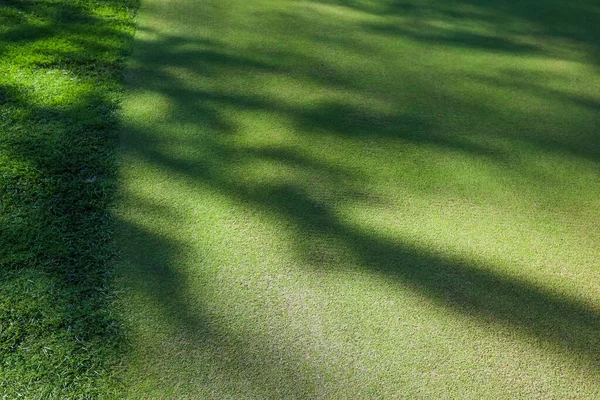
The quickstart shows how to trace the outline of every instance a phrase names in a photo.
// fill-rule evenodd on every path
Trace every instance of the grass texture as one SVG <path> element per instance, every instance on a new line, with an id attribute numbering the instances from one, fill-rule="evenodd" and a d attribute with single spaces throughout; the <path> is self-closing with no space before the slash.
<path id="1" fill-rule="evenodd" d="M 136 41 L 127 76 L 118 220 L 124 253 L 119 268 L 124 294 L 122 305 L 134 350 L 125 357 L 130 398 L 178 399 L 453 398 L 461 399 L 600 398 L 600 224 L 600 130 L 600 8 L 595 1 L 397 0 L 251 0 L 145 0 L 140 11 Z"/>
<path id="2" fill-rule="evenodd" d="M 599 73 L 600 9 L 594 1 L 396 0 L 280 1 L 272 0 L 144 1 L 139 16 L 136 43 L 128 70 L 118 219 L 121 223 L 123 307 L 135 349 L 127 357 L 130 398 L 340 399 L 371 398 L 598 398 L 600 394 L 600 256 L 598 214 L 600 207 Z"/>
<path id="3" fill-rule="evenodd" d="M 121 95 L 124 57 L 132 42 L 134 1 L 54 0 L 6 0 L 0 2 L 0 399 L 74 399 L 107 398 L 123 391 L 115 372 L 125 345 L 121 324 L 113 306 L 115 294 L 111 286 L 111 272 L 114 268 L 114 249 L 109 244 L 112 233 L 109 210 L 116 185 L 116 157 L 117 139 L 116 108 Z"/>

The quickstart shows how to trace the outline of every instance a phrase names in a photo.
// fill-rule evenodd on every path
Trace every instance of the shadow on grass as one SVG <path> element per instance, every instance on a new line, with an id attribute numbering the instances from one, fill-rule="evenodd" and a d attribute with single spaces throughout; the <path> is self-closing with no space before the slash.
<path id="1" fill-rule="evenodd" d="M 597 2 L 590 0 L 575 1 L 559 0 L 542 1 L 534 0 L 515 1 L 492 0 L 488 1 L 476 0 L 441 1 L 407 0 L 391 0 L 376 2 L 357 0 L 313 0 L 314 3 L 341 6 L 382 17 L 401 18 L 411 22 L 403 28 L 393 23 L 369 25 L 374 29 L 383 33 L 408 37 L 416 40 L 460 47 L 486 49 L 491 51 L 530 52 L 538 48 L 535 44 L 518 43 L 506 38 L 512 34 L 523 35 L 533 39 L 535 43 L 543 43 L 547 40 L 565 40 L 574 43 L 586 45 L 596 63 L 600 62 L 598 50 L 600 42 L 600 8 Z M 475 24 L 488 29 L 488 33 L 477 33 L 464 31 Z"/>
<path id="2" fill-rule="evenodd" d="M 139 43 L 138 56 L 129 73 L 135 89 L 165 96 L 172 107 L 164 121 L 188 125 L 204 134 L 181 138 L 181 146 L 201 150 L 203 155 L 192 159 L 175 156 L 163 148 L 174 141 L 148 129 L 127 128 L 130 154 L 189 182 L 205 184 L 294 226 L 298 233 L 298 252 L 312 268 L 327 268 L 327 256 L 318 244 L 320 237 L 343 244 L 364 269 L 393 278 L 422 292 L 441 305 L 491 323 L 505 324 L 578 358 L 593 371 L 598 371 L 600 312 L 590 306 L 518 280 L 495 274 L 484 267 L 445 257 L 394 239 L 362 231 L 335 216 L 335 200 L 342 198 L 366 202 L 377 201 L 361 188 L 362 171 L 346 169 L 287 147 L 239 149 L 226 140 L 237 133 L 237 122 L 229 117 L 231 111 L 276 113 L 315 139 L 330 136 L 342 141 L 405 143 L 473 156 L 502 163 L 511 153 L 465 135 L 449 134 L 432 115 L 410 110 L 384 112 L 332 99 L 302 106 L 241 90 L 194 86 L 194 81 L 222 81 L 261 74 L 293 77 L 305 82 L 358 95 L 366 89 L 353 73 L 339 70 L 313 55 L 292 50 L 239 49 L 214 40 L 194 41 L 180 37 L 160 37 L 157 41 Z M 47 4 L 40 14 L 40 2 L 9 1 L 11 27 L 0 34 L 0 56 L 19 57 L 25 69 L 65 70 L 70 77 L 85 77 L 94 88 L 67 105 L 55 106 L 33 101 L 33 86 L 18 82 L 1 83 L 0 93 L 3 121 L 2 155 L 5 160 L 0 188 L 2 202 L 0 264 L 3 276 L 3 324 L 11 325 L 2 348 L 3 360 L 22 364 L 5 382 L 21 374 L 23 387 L 59 376 L 67 387 L 89 379 L 83 391 L 90 396 L 101 392 L 95 372 L 104 373 L 116 363 L 123 338 L 111 309 L 114 295 L 110 290 L 111 226 L 107 211 L 112 201 L 116 173 L 114 160 L 116 85 L 106 83 L 106 74 L 118 74 L 128 32 L 105 24 L 82 4 Z M 545 54 L 544 38 L 562 39 L 584 45 L 597 65 L 599 39 L 598 8 L 593 2 L 478 2 L 462 0 L 452 4 L 386 1 L 375 9 L 360 2 L 336 2 L 340 5 L 384 17 L 439 18 L 457 23 L 469 21 L 500 27 L 508 20 L 518 21 L 521 28 L 508 25 L 495 37 L 489 30 L 485 34 L 419 25 L 399 26 L 398 22 L 356 25 L 358 30 L 427 43 L 514 54 Z M 123 221 L 125 233 L 140 245 L 124 256 L 133 265 L 131 278 L 178 327 L 190 333 L 205 332 L 204 338 L 230 353 L 214 361 L 239 374 L 293 355 L 251 344 L 261 338 L 239 338 L 215 324 L 202 308 L 192 308 L 181 295 L 186 280 L 177 270 L 177 262 L 186 251 L 183 245 Z M 318 189 L 298 183 L 240 183 L 240 177 L 230 169 L 251 159 L 292 166 L 323 185 Z M 590 130 L 571 137 L 520 137 L 536 147 L 598 161 L 597 134 Z M 266 368 L 251 384 L 258 395 L 287 385 L 300 397 L 318 389 L 296 370 L 276 371 Z M 598 101 L 504 79 L 498 82 L 478 77 L 491 86 L 507 86 L 597 112 Z M 368 54 L 368 47 L 332 36 L 327 44 L 345 51 Z M 289 32 L 317 45 L 315 24 L 307 24 L 307 31 Z M 35 294 L 25 303 L 21 297 L 33 288 L 44 294 L 45 309 L 38 308 Z M 187 71 L 192 79 L 180 80 L 168 68 Z M 438 87 L 423 87 L 423 96 L 435 98 Z M 478 104 L 460 104 L 477 112 L 493 113 Z M 63 364 L 65 354 L 76 362 L 68 373 Z M 400 110 L 400 99 L 391 94 L 385 99 Z M 31 365 L 40 358 L 46 367 L 42 372 Z M 161 210 L 140 203 L 136 206 L 159 214 Z M 15 45 L 31 50 L 18 56 Z M 25 351 L 33 344 L 38 359 Z M 283 381 L 272 383 L 270 376 L 280 376 Z M 54 351 L 43 348 L 51 341 Z M 22 312 L 15 306 L 29 304 Z M 218 346 L 225 337 L 228 347 Z"/>
<path id="3" fill-rule="evenodd" d="M 238 397 L 242 395 L 249 398 L 305 398 L 323 394 L 316 377 L 323 373 L 317 365 L 310 371 L 299 365 L 306 355 L 257 336 L 254 332 L 234 331 L 203 303 L 202 294 L 187 292 L 189 276 L 180 268 L 189 255 L 189 245 L 178 241 L 171 236 L 159 234 L 129 221 L 120 220 L 120 236 L 129 238 L 127 248 L 123 249 L 123 274 L 128 286 L 127 290 L 143 296 L 145 304 L 151 304 L 152 318 L 165 318 L 171 334 L 158 344 L 153 343 L 146 349 L 136 349 L 137 353 L 160 351 L 169 359 L 163 361 L 160 379 L 150 373 L 138 375 L 138 379 L 148 379 L 150 385 L 155 386 L 158 378 L 166 393 L 186 381 L 190 380 L 188 391 L 195 391 L 199 397 L 206 389 L 215 396 L 215 387 L 219 388 L 217 397 L 229 396 Z M 129 206 L 148 213 L 166 222 L 175 220 L 172 209 L 151 204 L 145 200 L 128 198 Z M 198 279 L 202 272 L 196 269 L 194 279 Z M 170 395 L 177 397 L 182 394 L 176 390 Z M 200 300 L 191 303 L 190 298 Z M 198 361 L 190 365 L 190 359 Z M 154 330 L 151 335 L 158 335 Z M 139 374 L 139 369 L 133 372 Z"/>
<path id="4" fill-rule="evenodd" d="M 377 202 L 376 198 L 360 187 L 368 178 L 361 170 L 342 167 L 289 147 L 240 148 L 231 144 L 238 131 L 234 113 L 273 113 L 288 121 L 310 140 L 331 137 L 340 142 L 355 141 L 366 147 L 378 142 L 389 145 L 408 144 L 457 153 L 499 164 L 508 163 L 524 141 L 541 151 L 562 153 L 596 162 L 600 159 L 594 143 L 598 133 L 585 130 L 571 137 L 537 135 L 535 123 L 524 136 L 521 130 L 497 134 L 508 145 L 500 149 L 494 145 L 493 136 L 486 142 L 449 130 L 433 116 L 417 112 L 381 112 L 347 102 L 331 100 L 300 105 L 255 94 L 250 90 L 230 90 L 226 87 L 240 78 L 265 75 L 294 77 L 311 85 L 323 85 L 330 91 L 343 90 L 351 96 L 365 92 L 364 84 L 354 80 L 353 75 L 340 70 L 335 79 L 328 79 L 334 66 L 303 53 L 268 51 L 235 49 L 217 41 L 196 41 L 153 33 L 160 38 L 147 42 L 140 40 L 130 73 L 132 94 L 158 94 L 168 101 L 168 110 L 162 118 L 167 129 L 170 123 L 186 124 L 188 133 L 182 137 L 163 135 L 158 128 L 133 125 L 126 127 L 126 153 L 134 159 L 140 159 L 191 185 L 207 185 L 228 197 L 238 200 L 295 228 L 297 236 L 297 251 L 307 265 L 327 273 L 329 252 L 339 251 L 324 248 L 318 243 L 338 243 L 362 268 L 393 279 L 424 294 L 439 305 L 489 324 L 503 324 L 578 361 L 585 370 L 596 372 L 600 370 L 600 311 L 592 306 L 529 283 L 493 272 L 493 267 L 437 254 L 398 239 L 359 229 L 337 216 L 336 201 Z M 158 304 L 180 310 L 167 315 L 182 315 L 174 323 L 191 332 L 207 328 L 207 338 L 211 337 L 211 323 L 202 319 L 202 310 L 190 309 L 185 299 L 172 299 L 160 287 L 146 287 L 145 271 L 153 268 L 147 261 L 139 260 L 140 275 L 132 279 Z M 274 168 L 291 165 L 308 177 L 305 182 L 248 182 L 236 168 L 248 165 L 251 160 L 272 163 Z M 156 249 L 168 249 L 159 267 L 173 293 L 178 291 L 179 279 L 171 268 L 184 249 L 131 226 L 132 236 Z M 490 86 L 508 85 L 514 90 L 532 91 L 532 95 L 596 112 L 596 100 L 583 100 L 559 91 L 518 84 L 507 79 L 501 82 L 470 77 Z M 456 35 L 450 41 L 434 39 L 444 45 L 453 44 L 511 53 L 539 52 L 534 46 L 519 46 L 497 40 Z M 542 16 L 536 21 L 547 29 L 547 34 L 585 41 L 591 46 L 597 43 L 568 29 L 568 25 L 553 26 Z M 449 101 L 476 115 L 494 114 L 483 105 L 449 97 Z M 174 151 L 163 150 L 169 145 L 198 151 L 203 155 L 178 157 Z M 526 8 L 506 6 L 519 20 L 534 17 Z M 385 13 L 416 12 L 419 6 L 396 5 Z M 288 384 L 304 393 L 313 389 L 292 379 Z M 435 96 L 436 88 L 422 87 L 423 96 Z M 399 109 L 402 98 L 392 96 L 386 98 Z M 579 19 L 582 9 L 576 8 L 570 18 Z M 411 39 L 430 41 L 431 37 L 412 35 Z M 312 32 L 295 32 L 312 41 Z M 493 12 L 493 6 L 481 4 L 482 11 Z M 185 71 L 186 80 L 172 71 Z M 341 47 L 352 45 L 345 42 L 332 44 Z M 362 48 L 358 45 L 352 51 L 360 53 Z M 227 332 L 220 331 L 217 336 L 228 336 Z M 462 15 L 457 6 L 455 18 Z M 243 363 L 234 368 L 243 371 Z M 382 160 L 383 165 L 395 160 Z"/>
<path id="5" fill-rule="evenodd" d="M 0 394 L 8 398 L 20 396 L 31 398 L 91 398 L 113 394 L 120 389 L 114 373 L 124 346 L 124 337 L 113 304 L 116 296 L 112 288 L 114 246 L 111 242 L 113 228 L 109 213 L 116 184 L 115 154 L 117 141 L 115 112 L 118 104 L 123 59 L 132 40 L 132 10 L 137 2 L 39 1 L 34 2 L 10 0 L 0 4 L 0 70 L 0 273 L 1 375 Z M 97 12 L 102 5 L 105 18 Z"/>
<path id="6" fill-rule="evenodd" d="M 324 248 L 322 243 L 341 243 L 341 247 L 364 268 L 413 288 L 441 305 L 471 316 L 485 323 L 506 325 L 571 356 L 576 356 L 582 364 L 595 371 L 600 370 L 600 312 L 589 305 L 522 281 L 494 273 L 492 269 L 483 265 L 439 255 L 407 243 L 356 228 L 339 219 L 333 212 L 335 201 L 324 201 L 300 186 L 275 184 L 247 186 L 233 180 L 230 175 L 220 172 L 240 161 L 239 157 L 189 161 L 151 153 L 141 154 L 135 149 L 129 148 L 135 155 L 160 166 L 170 173 L 191 184 L 206 183 L 230 197 L 243 201 L 255 209 L 271 214 L 295 227 L 298 235 L 298 251 L 305 263 L 320 272 L 327 273 L 329 256 L 336 257 L 337 249 Z M 244 156 L 265 159 L 277 159 L 308 172 L 314 180 L 327 182 L 327 192 L 337 199 L 371 201 L 364 193 L 351 190 L 356 178 L 346 172 L 346 179 L 337 180 L 341 175 L 334 166 L 329 166 L 284 150 L 250 152 Z M 164 282 L 157 282 L 157 288 L 145 288 L 157 303 L 179 311 L 164 315 L 196 315 L 203 310 L 189 309 L 185 299 L 172 301 L 172 297 L 178 290 L 173 288 L 170 295 L 161 292 L 159 286 L 177 287 L 178 279 L 169 278 Z M 160 275 L 172 276 L 171 266 L 185 250 L 181 247 L 172 247 L 159 240 L 152 240 L 149 248 L 159 249 L 165 256 Z M 203 323 L 191 318 L 178 319 L 175 323 L 193 332 L 198 330 Z M 136 279 L 138 285 L 146 285 L 145 273 L 153 274 L 151 266 L 147 265 Z M 190 140 L 188 147 L 206 146 L 206 140 Z M 149 232 L 132 232 L 142 242 L 146 242 Z M 143 140 L 145 133 L 128 130 L 128 135 Z M 227 335 L 221 331 L 218 336 Z"/>

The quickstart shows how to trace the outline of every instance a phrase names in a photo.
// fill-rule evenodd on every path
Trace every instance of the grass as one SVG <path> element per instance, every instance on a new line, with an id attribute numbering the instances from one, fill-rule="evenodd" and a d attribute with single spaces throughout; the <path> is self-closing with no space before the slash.
<path id="1" fill-rule="evenodd" d="M 379 0 L 297 1 L 253 0 L 143 1 L 135 47 L 128 69 L 128 89 L 124 107 L 121 183 L 117 218 L 120 224 L 122 309 L 133 346 L 125 358 L 130 398 L 599 398 L 600 357 L 599 214 L 600 8 L 592 1 Z"/>
<path id="2" fill-rule="evenodd" d="M 0 398 L 276 398 L 600 398 L 600 250 L 599 245 L 600 175 L 600 8 L 594 1 L 406 0 L 214 0 L 142 1 L 134 52 L 125 71 L 122 64 L 131 44 L 136 0 L 9 0 L 0 5 Z M 128 85 L 123 108 L 118 118 L 123 72 Z"/>
<path id="3" fill-rule="evenodd" d="M 113 307 L 115 295 L 111 282 L 114 265 L 114 247 L 110 243 L 112 231 L 109 209 L 116 187 L 117 107 L 122 91 L 123 61 L 132 41 L 134 1 L 48 0 L 27 1 L 9 0 L 0 3 L 0 399 L 107 398 L 122 392 L 122 384 L 116 374 L 125 345 L 120 319 Z"/>

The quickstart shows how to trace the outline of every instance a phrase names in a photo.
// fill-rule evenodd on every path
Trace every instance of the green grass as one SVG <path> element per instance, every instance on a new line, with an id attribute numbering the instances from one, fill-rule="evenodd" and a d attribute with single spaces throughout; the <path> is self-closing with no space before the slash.
<path id="1" fill-rule="evenodd" d="M 0 398 L 48 399 L 105 398 L 123 391 L 116 373 L 125 344 L 120 317 L 114 311 L 115 292 L 111 285 L 111 277 L 114 266 L 114 246 L 110 245 L 112 233 L 109 210 L 116 186 L 116 154 L 117 140 L 116 109 L 122 93 L 123 60 L 132 43 L 134 1 L 50 0 L 10 0 L 0 2 Z"/>
<path id="2" fill-rule="evenodd" d="M 123 113 L 124 125 L 119 207 L 123 308 L 134 349 L 125 357 L 130 398 L 475 398 L 598 398 L 600 366 L 600 225 L 600 130 L 600 7 L 593 1 L 406 0 L 402 1 L 144 0 L 139 16 L 135 49 L 128 70 L 128 90 Z"/>
<path id="3" fill-rule="evenodd" d="M 0 1 L 0 398 L 131 398 L 136 399 L 265 398 L 600 398 L 600 350 L 600 132 L 600 7 L 594 1 L 406 0 L 201 0 L 143 0 L 135 48 L 125 73 L 128 91 L 118 120 L 124 57 L 130 48 L 136 0 Z M 120 159 L 116 158 L 119 124 L 122 137 Z M 111 209 L 118 184 L 117 208 Z"/>

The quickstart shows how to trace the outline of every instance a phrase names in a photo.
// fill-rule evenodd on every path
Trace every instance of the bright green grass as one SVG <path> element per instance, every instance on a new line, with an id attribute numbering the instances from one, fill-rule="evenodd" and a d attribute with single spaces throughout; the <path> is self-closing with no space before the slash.
<path id="1" fill-rule="evenodd" d="M 124 250 L 120 269 L 125 293 L 121 304 L 135 349 L 126 357 L 129 395 L 133 399 L 348 398 L 600 398 L 600 166 L 600 48 L 600 10 L 594 1 L 491 0 L 421 1 L 144 0 L 135 49 L 129 68 L 118 218 L 122 227 L 119 242 Z"/>
<path id="2" fill-rule="evenodd" d="M 117 133 L 116 110 L 121 91 L 123 58 L 132 41 L 134 0 L 110 1 L 74 0 L 0 0 L 0 399 L 50 399 L 105 398 L 123 391 L 114 369 L 119 366 L 124 345 L 123 332 L 113 306 L 115 294 L 110 283 L 114 251 L 108 243 L 112 235 L 108 209 L 115 190 Z"/>

